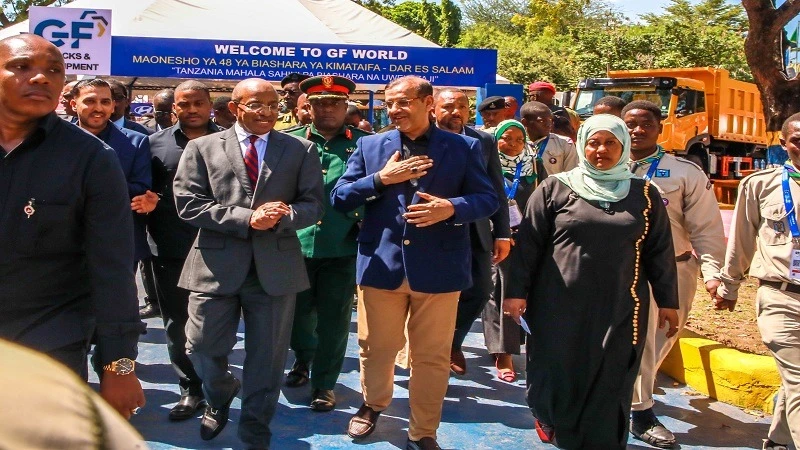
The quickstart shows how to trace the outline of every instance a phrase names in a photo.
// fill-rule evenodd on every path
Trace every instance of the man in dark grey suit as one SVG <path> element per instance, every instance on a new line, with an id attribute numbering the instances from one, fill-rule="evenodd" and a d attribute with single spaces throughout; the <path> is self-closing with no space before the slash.
<path id="1" fill-rule="evenodd" d="M 466 362 L 461 347 L 472 325 L 486 305 L 493 289 L 492 274 L 492 264 L 497 264 L 508 256 L 510 249 L 511 230 L 509 224 L 509 213 L 504 187 L 504 183 L 495 138 L 489 134 L 466 127 L 466 122 L 469 117 L 469 102 L 464 92 L 453 87 L 437 91 L 434 101 L 434 111 L 437 127 L 454 133 L 466 135 L 479 140 L 486 168 L 500 204 L 496 212 L 489 218 L 481 219 L 470 224 L 470 238 L 472 250 L 472 273 L 473 285 L 460 293 L 455 331 L 451 352 L 450 369 L 460 376 L 466 373 Z"/>
<path id="2" fill-rule="evenodd" d="M 174 179 L 174 194 L 179 217 L 200 229 L 187 260 L 178 285 L 190 291 L 187 329 L 187 352 L 203 382 L 203 390 L 208 404 L 201 422 L 201 438 L 211 440 L 226 426 L 230 404 L 242 385 L 228 370 L 228 355 L 235 344 L 240 314 L 244 316 L 246 357 L 243 369 L 244 390 L 238 437 L 250 448 L 268 448 L 271 435 L 269 425 L 277 404 L 290 337 L 296 293 L 308 288 L 309 284 L 296 231 L 314 224 L 323 214 L 323 186 L 320 160 L 314 143 L 273 131 L 279 109 L 277 93 L 269 82 L 259 79 L 246 79 L 234 88 L 229 108 L 237 117 L 237 123 L 226 131 L 192 140 L 186 147 Z"/>

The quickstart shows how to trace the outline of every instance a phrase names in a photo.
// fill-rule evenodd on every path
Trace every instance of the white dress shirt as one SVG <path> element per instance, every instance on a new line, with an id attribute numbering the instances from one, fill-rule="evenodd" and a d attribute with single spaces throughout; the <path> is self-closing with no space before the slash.
<path id="1" fill-rule="evenodd" d="M 244 130 L 237 122 L 234 126 L 235 133 L 240 144 L 243 160 L 250 145 L 249 137 L 253 134 Z M 257 135 L 259 139 L 256 140 L 255 145 L 258 156 L 258 167 L 260 172 L 262 165 L 268 142 L 269 132 L 262 135 Z"/>

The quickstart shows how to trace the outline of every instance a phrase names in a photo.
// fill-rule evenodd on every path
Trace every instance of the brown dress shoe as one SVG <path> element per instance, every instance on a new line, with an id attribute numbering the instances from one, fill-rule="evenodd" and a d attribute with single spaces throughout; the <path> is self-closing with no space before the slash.
<path id="1" fill-rule="evenodd" d="M 310 407 L 313 411 L 322 412 L 328 412 L 333 410 L 336 405 L 335 395 L 333 390 L 315 389 L 312 395 L 312 400 Z"/>
<path id="2" fill-rule="evenodd" d="M 435 439 L 431 437 L 424 437 L 417 441 L 414 441 L 409 438 L 407 442 L 406 450 L 442 450 Z"/>
<path id="3" fill-rule="evenodd" d="M 465 357 L 462 351 L 459 349 L 451 348 L 450 363 L 450 367 L 453 372 L 458 375 L 462 376 L 466 374 L 466 362 Z"/>
<path id="4" fill-rule="evenodd" d="M 355 439 L 359 439 L 367 437 L 374 431 L 380 411 L 375 411 L 363 403 L 358 411 L 351 419 L 348 426 L 347 432 L 350 437 Z"/>

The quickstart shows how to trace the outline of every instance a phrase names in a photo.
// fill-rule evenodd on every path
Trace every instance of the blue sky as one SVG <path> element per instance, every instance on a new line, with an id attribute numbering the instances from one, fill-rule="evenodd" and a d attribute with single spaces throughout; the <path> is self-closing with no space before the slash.
<path id="1" fill-rule="evenodd" d="M 657 13 L 662 11 L 664 7 L 670 3 L 669 0 L 607 0 L 613 5 L 617 7 L 622 12 L 632 20 L 636 21 L 639 15 L 646 13 Z M 796 17 L 787 28 L 790 34 L 793 31 L 798 19 Z M 778 0 L 778 5 L 782 4 L 785 0 Z M 698 3 L 698 0 L 693 0 L 692 3 Z M 731 3 L 738 3 L 740 2 L 735 2 L 731 1 Z"/>

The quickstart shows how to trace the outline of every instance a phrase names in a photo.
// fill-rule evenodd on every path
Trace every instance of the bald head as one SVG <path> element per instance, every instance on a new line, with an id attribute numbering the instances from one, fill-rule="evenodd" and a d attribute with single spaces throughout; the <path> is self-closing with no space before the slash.
<path id="1" fill-rule="evenodd" d="M 262 92 L 273 92 L 277 97 L 277 92 L 270 82 L 259 78 L 251 78 L 240 81 L 234 88 L 232 95 L 232 101 L 239 102 L 247 93 Z"/>
<path id="2" fill-rule="evenodd" d="M 240 82 L 235 86 L 231 96 L 232 100 L 229 104 L 229 109 L 236 117 L 236 121 L 245 131 L 257 135 L 262 135 L 271 131 L 275 124 L 279 107 L 277 93 L 270 82 L 257 78 L 250 78 Z"/>
<path id="3" fill-rule="evenodd" d="M 22 34 L 13 36 L 0 40 L 0 122 L 32 122 L 56 110 L 64 84 L 64 62 L 60 51 L 51 43 L 42 37 L 31 34 Z"/>
<path id="4" fill-rule="evenodd" d="M 518 103 L 516 98 L 512 96 L 505 96 L 504 98 L 505 102 L 505 106 L 504 110 L 505 114 L 505 119 L 509 120 L 515 118 L 518 107 Z"/>

